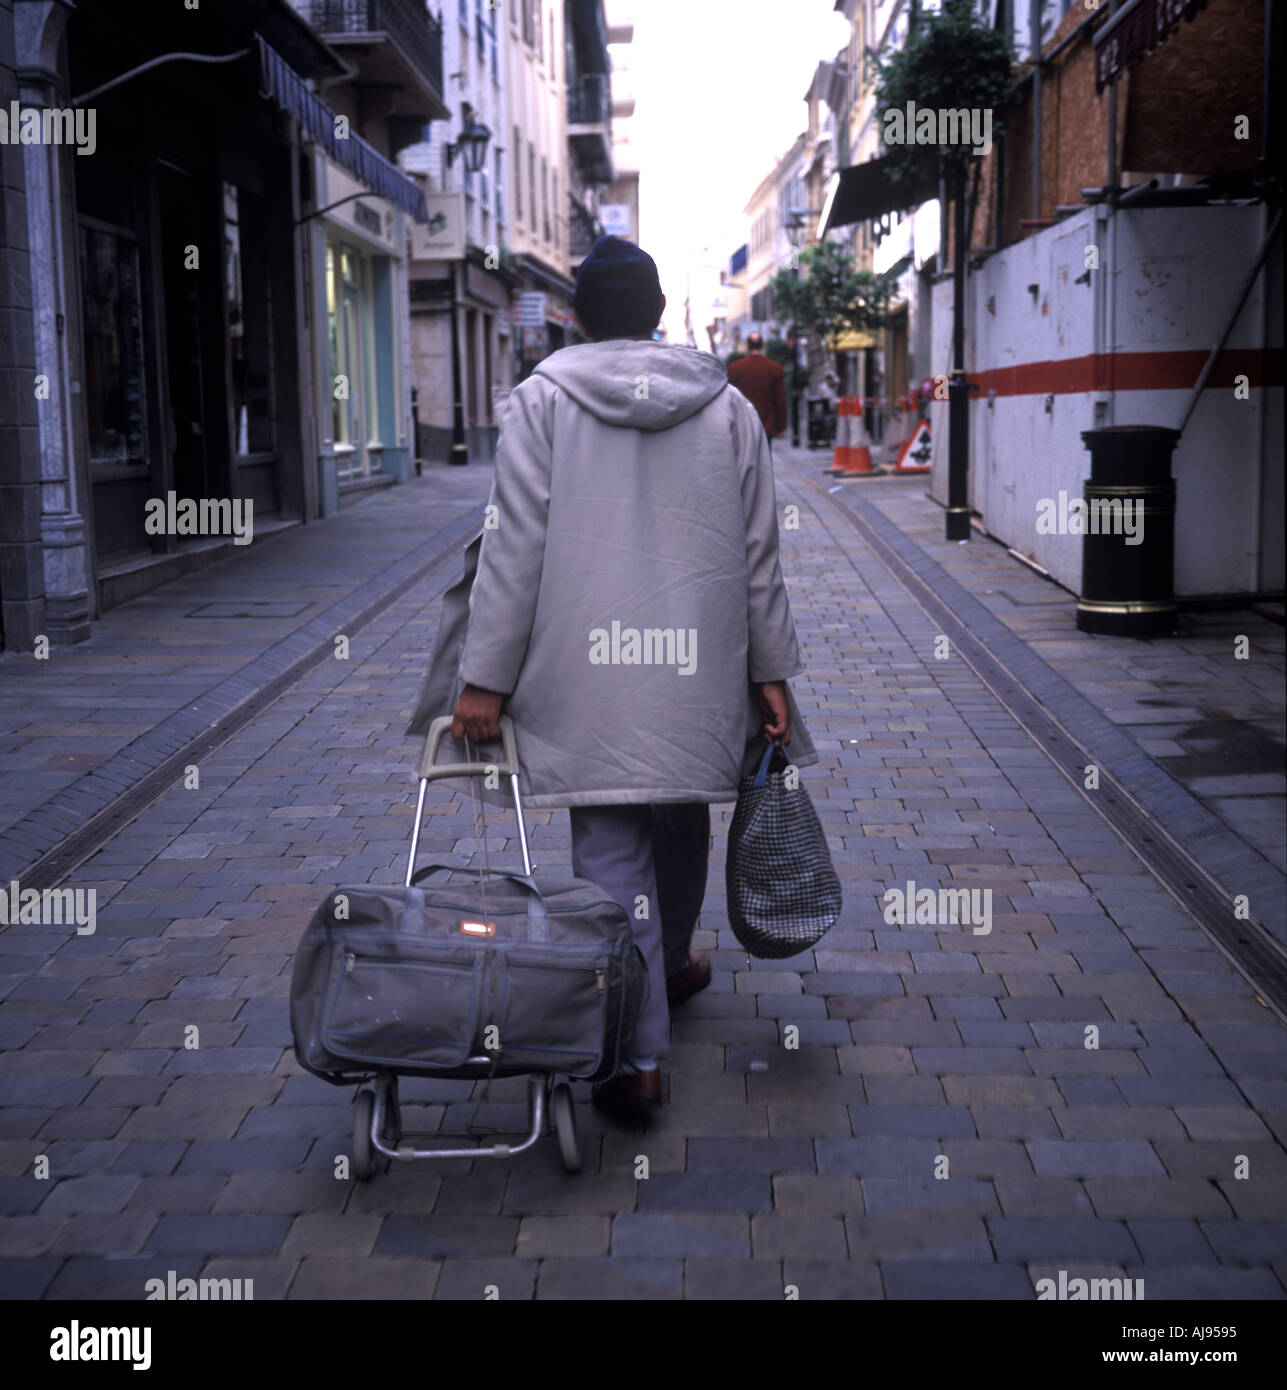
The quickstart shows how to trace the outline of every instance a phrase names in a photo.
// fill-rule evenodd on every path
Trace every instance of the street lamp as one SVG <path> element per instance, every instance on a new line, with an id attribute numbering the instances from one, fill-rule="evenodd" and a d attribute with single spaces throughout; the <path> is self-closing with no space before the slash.
<path id="1" fill-rule="evenodd" d="M 461 262 L 457 261 L 452 280 L 453 296 L 451 306 L 451 338 L 453 389 L 453 439 L 449 453 L 449 462 L 454 465 L 468 464 L 459 335 L 459 278 Z M 458 140 L 445 146 L 449 169 L 458 155 L 463 157 L 466 171 L 476 176 L 483 168 L 492 131 L 486 125 L 475 121 L 472 106 L 464 103 L 462 129 Z"/>
<path id="2" fill-rule="evenodd" d="M 472 175 L 480 173 L 485 162 L 487 146 L 492 134 L 489 127 L 475 121 L 473 109 L 466 103 L 463 108 L 464 119 L 461 133 L 457 141 L 446 145 L 447 162 L 449 169 L 457 156 L 463 156 L 467 171 Z"/>

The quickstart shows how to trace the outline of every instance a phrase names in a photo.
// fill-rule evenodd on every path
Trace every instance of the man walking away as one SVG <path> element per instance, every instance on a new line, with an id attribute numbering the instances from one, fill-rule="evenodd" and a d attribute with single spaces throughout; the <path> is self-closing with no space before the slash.
<path id="1" fill-rule="evenodd" d="M 769 441 L 785 433 L 788 424 L 784 372 L 781 365 L 764 355 L 762 335 L 753 332 L 748 338 L 748 354 L 728 367 L 728 379 L 754 405 Z"/>
<path id="2" fill-rule="evenodd" d="M 774 484 L 764 432 L 747 400 L 729 388 L 719 359 L 696 349 L 652 341 L 665 303 L 653 259 L 632 244 L 607 235 L 598 240 L 579 271 L 573 311 L 589 341 L 554 352 L 513 392 L 504 406 L 491 499 L 496 524 L 483 535 L 458 679 L 465 682 L 454 712 L 453 737 L 496 738 L 502 704 L 515 725 L 524 802 L 534 808 L 569 807 L 573 872 L 603 888 L 626 911 L 649 971 L 650 997 L 624 1053 L 628 1070 L 594 1088 L 596 1107 L 632 1115 L 662 1099 L 658 1059 L 669 1056 L 670 1008 L 708 985 L 710 959 L 689 951 L 708 875 L 709 804 L 736 801 L 739 776 L 767 737 L 790 739 L 792 718 L 785 679 L 803 670 L 779 559 Z M 818 760 L 800 727 L 791 761 L 801 766 Z"/>

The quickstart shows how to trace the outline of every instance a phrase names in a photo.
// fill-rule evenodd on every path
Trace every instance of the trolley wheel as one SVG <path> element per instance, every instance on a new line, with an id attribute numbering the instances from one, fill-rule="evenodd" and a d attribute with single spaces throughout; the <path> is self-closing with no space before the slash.
<path id="1" fill-rule="evenodd" d="M 551 1116 L 557 1135 L 563 1165 L 568 1172 L 577 1173 L 583 1165 L 577 1138 L 575 1115 L 570 1085 L 562 1081 L 553 1087 L 550 1098 Z"/>
<path id="2" fill-rule="evenodd" d="M 370 1180 L 375 1173 L 374 1151 L 371 1138 L 371 1127 L 374 1109 L 374 1092 L 365 1086 L 357 1092 L 354 1104 L 354 1133 L 352 1163 L 355 1177 L 362 1181 Z"/>

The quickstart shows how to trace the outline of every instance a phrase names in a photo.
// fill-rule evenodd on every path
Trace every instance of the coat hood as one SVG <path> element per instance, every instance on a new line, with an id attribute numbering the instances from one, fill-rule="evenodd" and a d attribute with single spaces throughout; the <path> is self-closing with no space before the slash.
<path id="1" fill-rule="evenodd" d="M 534 373 L 548 379 L 584 409 L 606 424 L 648 431 L 663 431 L 683 422 L 705 407 L 728 386 L 725 368 L 717 358 L 698 349 L 652 341 L 621 339 L 573 345 L 556 352 L 539 364 Z"/>

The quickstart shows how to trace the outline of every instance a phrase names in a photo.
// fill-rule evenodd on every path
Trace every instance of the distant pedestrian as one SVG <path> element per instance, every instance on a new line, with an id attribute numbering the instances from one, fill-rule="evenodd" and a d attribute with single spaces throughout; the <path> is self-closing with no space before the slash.
<path id="1" fill-rule="evenodd" d="M 784 434 L 788 424 L 784 372 L 781 365 L 763 354 L 763 337 L 758 333 L 748 335 L 748 354 L 728 367 L 728 379 L 753 404 L 770 441 Z"/>

